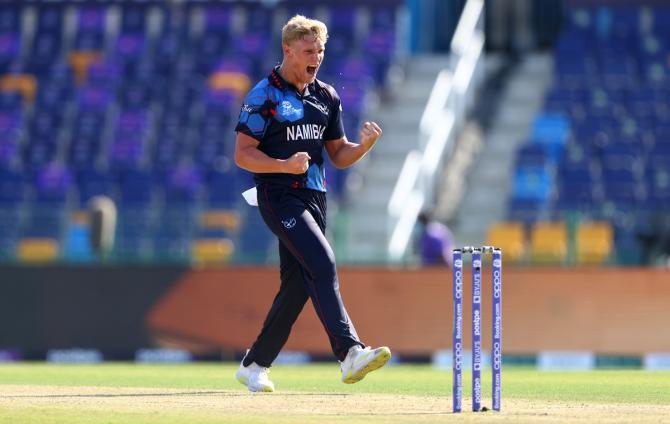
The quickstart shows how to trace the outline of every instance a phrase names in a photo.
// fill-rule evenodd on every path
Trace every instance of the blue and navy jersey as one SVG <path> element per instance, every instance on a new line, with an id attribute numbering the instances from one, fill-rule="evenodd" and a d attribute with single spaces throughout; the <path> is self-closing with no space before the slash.
<path id="1" fill-rule="evenodd" d="M 301 95 L 292 84 L 284 80 L 276 67 L 267 78 L 259 82 L 247 95 L 242 106 L 235 131 L 243 133 L 259 141 L 258 149 L 270 157 L 278 159 L 286 159 L 298 152 L 305 151 L 311 156 L 306 174 L 257 173 L 254 177 L 257 184 L 266 182 L 289 186 L 295 188 L 307 188 L 325 192 L 326 188 L 324 164 L 324 143 L 344 137 L 340 98 L 333 87 L 318 80 L 307 86 Z"/>

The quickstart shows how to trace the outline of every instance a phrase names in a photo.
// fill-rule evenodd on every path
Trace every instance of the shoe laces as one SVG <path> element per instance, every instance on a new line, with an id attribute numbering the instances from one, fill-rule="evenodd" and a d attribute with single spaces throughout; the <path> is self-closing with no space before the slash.
<path id="1" fill-rule="evenodd" d="M 264 367 L 259 365 L 255 363 L 253 363 L 254 367 L 253 366 L 252 372 L 254 372 L 260 376 L 263 376 L 267 378 L 270 372 L 270 370 L 268 367 Z"/>
<path id="2" fill-rule="evenodd" d="M 353 363 L 356 357 L 362 353 L 367 350 L 370 350 L 370 347 L 363 347 L 356 345 L 352 347 L 351 347 L 347 355 L 344 360 L 339 362 L 343 365 L 348 361 L 349 363 Z"/>

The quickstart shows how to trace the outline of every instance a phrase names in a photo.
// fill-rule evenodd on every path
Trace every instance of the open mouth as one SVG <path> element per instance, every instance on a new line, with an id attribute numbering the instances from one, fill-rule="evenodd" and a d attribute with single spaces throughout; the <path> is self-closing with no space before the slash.
<path id="1" fill-rule="evenodd" d="M 311 76 L 315 76 L 318 68 L 318 66 L 308 65 L 306 69 L 307 73 Z"/>

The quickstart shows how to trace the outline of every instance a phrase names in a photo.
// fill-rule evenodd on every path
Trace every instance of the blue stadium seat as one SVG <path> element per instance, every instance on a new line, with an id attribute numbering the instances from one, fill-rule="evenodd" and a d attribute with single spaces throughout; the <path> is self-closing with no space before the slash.
<path id="1" fill-rule="evenodd" d="M 645 221 L 648 214 L 667 210 L 670 193 L 667 170 L 670 162 L 670 130 L 663 130 L 669 111 L 667 104 L 670 71 L 667 62 L 670 15 L 664 8 L 652 9 L 641 19 L 640 8 L 603 5 L 596 7 L 568 7 L 564 29 L 555 46 L 555 73 L 553 87 L 546 95 L 543 111 L 536 118 L 530 139 L 535 143 L 539 139 L 552 146 L 549 153 L 560 154 L 555 180 L 548 183 L 557 185 L 550 206 L 550 216 L 559 220 L 575 210 L 584 216 L 608 220 L 617 227 L 616 239 L 618 258 L 623 263 L 640 263 L 640 241 L 631 223 Z M 519 207 L 519 213 L 510 208 L 509 215 L 533 216 L 531 201 L 518 199 L 530 179 L 517 174 L 509 208 Z M 519 165 L 530 166 L 535 162 L 541 163 L 541 158 L 523 147 L 516 153 Z M 562 123 L 550 119 L 557 112 L 567 119 Z M 561 138 L 562 127 L 572 131 L 569 137 Z M 570 139 L 561 149 L 561 140 Z"/>
<path id="2" fill-rule="evenodd" d="M 242 204 L 243 200 L 241 193 L 254 185 L 251 176 L 248 172 L 237 169 L 228 159 L 218 167 L 209 172 L 207 178 L 207 200 L 206 204 L 208 209 L 235 209 Z"/>
<path id="3" fill-rule="evenodd" d="M 8 3 L 0 4 L 0 33 L 19 33 L 22 29 L 23 20 L 21 18 L 23 11 L 22 7 L 17 7 L 17 4 Z"/>
<path id="4" fill-rule="evenodd" d="M 647 194 L 644 205 L 646 209 L 660 211 L 664 210 L 670 212 L 670 170 L 666 165 L 665 167 L 653 168 L 647 169 L 645 177 L 647 189 Z"/>
<path id="5" fill-rule="evenodd" d="M 564 146 L 567 142 L 570 129 L 568 119 L 562 114 L 543 114 L 536 117 L 531 132 L 531 138 L 532 142 L 544 145 L 550 158 L 555 163 L 559 161 L 562 154 Z"/>
<path id="6" fill-rule="evenodd" d="M 89 167 L 79 170 L 76 174 L 76 179 L 78 188 L 79 200 L 79 204 L 80 208 L 85 208 L 93 197 L 98 196 L 107 196 L 113 199 L 116 198 L 115 185 L 112 174 L 106 169 L 99 167 Z"/>
<path id="7" fill-rule="evenodd" d="M 538 199 L 528 199 L 512 198 L 509 202 L 507 208 L 507 214 L 506 219 L 509 221 L 514 221 L 521 222 L 525 224 L 530 224 L 536 222 L 541 219 L 541 218 L 545 212 L 546 202 Z"/>
<path id="8" fill-rule="evenodd" d="M 517 169 L 514 176 L 513 189 L 513 197 L 517 199 L 525 199 L 532 200 L 547 201 L 551 193 L 552 183 L 552 178 L 548 170 L 543 167 L 524 167 Z"/>
<path id="9" fill-rule="evenodd" d="M 34 185 L 35 193 L 29 204 L 29 211 L 26 224 L 22 232 L 23 237 L 43 237 L 60 240 L 64 237 L 67 226 L 70 211 L 69 206 L 72 197 L 74 186 L 74 181 L 68 168 L 57 162 L 52 162 L 37 171 L 34 176 Z"/>
<path id="10" fill-rule="evenodd" d="M 26 179 L 23 173 L 20 169 L 4 166 L 0 166 L 0 259 L 12 259 L 14 256 L 23 224 L 25 213 L 25 202 L 28 188 Z"/>
<path id="11" fill-rule="evenodd" d="M 549 165 L 549 160 L 545 146 L 538 144 L 530 143 L 524 145 L 517 150 L 516 159 L 516 167 L 544 167 Z"/>
<path id="12" fill-rule="evenodd" d="M 257 208 L 245 207 L 242 211 L 242 224 L 239 236 L 236 241 L 235 260 L 240 263 L 263 263 L 267 262 L 270 256 L 276 252 L 276 239 L 264 223 Z"/>
<path id="13" fill-rule="evenodd" d="M 119 187 L 118 206 L 119 219 L 118 220 L 117 237 L 115 245 L 115 255 L 125 260 L 134 260 L 143 261 L 153 259 L 154 255 L 153 237 L 157 226 L 158 215 L 162 207 L 158 202 L 158 190 L 150 171 L 138 168 L 125 170 L 119 173 L 118 178 Z"/>
<path id="14" fill-rule="evenodd" d="M 124 2 L 121 6 L 121 11 L 120 32 L 124 34 L 131 33 L 144 34 L 146 31 L 148 9 L 150 5 L 146 2 Z"/>

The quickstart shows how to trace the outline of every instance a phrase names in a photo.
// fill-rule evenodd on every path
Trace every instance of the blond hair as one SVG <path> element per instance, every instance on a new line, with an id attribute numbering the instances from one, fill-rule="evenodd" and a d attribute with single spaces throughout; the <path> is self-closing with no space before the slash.
<path id="1" fill-rule="evenodd" d="M 328 31 L 326 25 L 322 22 L 318 20 L 308 18 L 302 15 L 295 15 L 286 23 L 282 29 L 282 44 L 290 44 L 294 41 L 301 39 L 307 35 L 313 35 L 325 44 L 328 38 Z"/>

